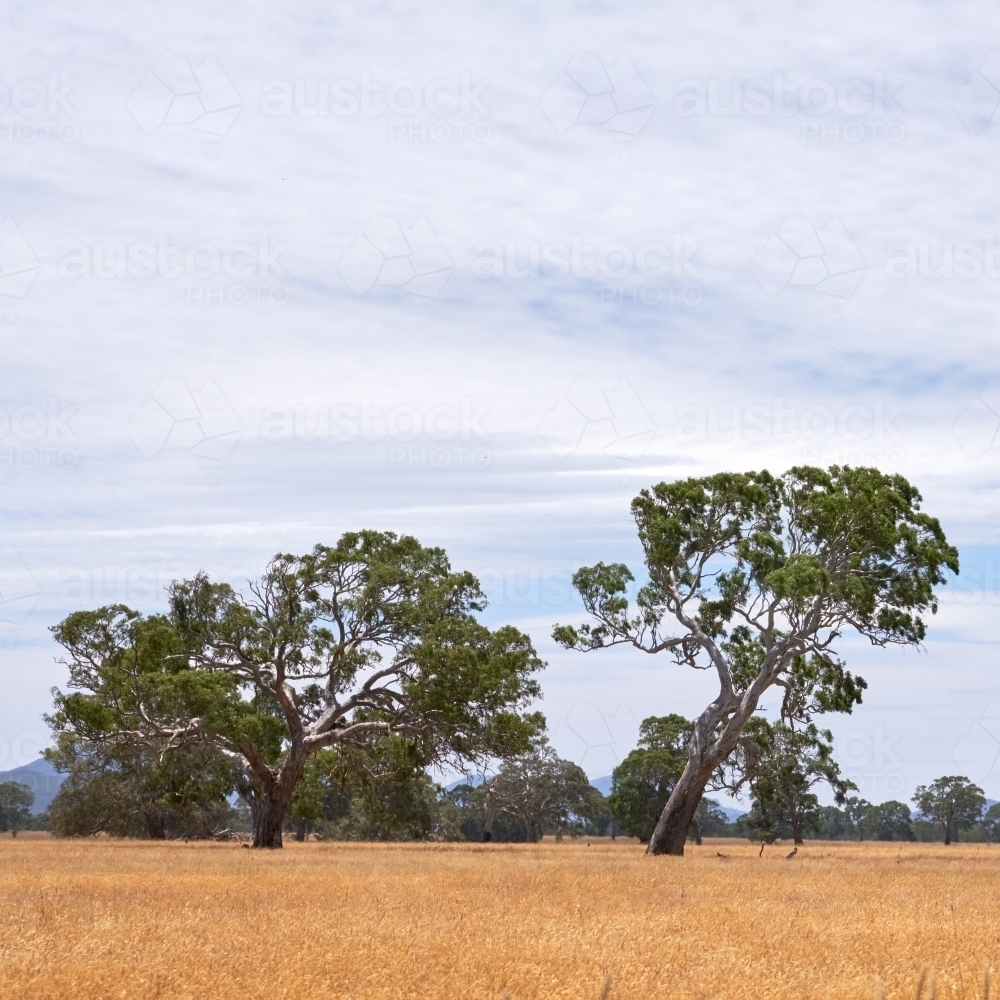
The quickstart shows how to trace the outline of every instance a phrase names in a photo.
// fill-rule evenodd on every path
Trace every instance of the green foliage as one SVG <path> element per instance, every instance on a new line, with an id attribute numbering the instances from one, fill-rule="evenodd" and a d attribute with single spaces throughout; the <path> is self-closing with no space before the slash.
<path id="1" fill-rule="evenodd" d="M 673 714 L 663 717 L 649 717 L 641 723 L 638 744 L 614 770 L 612 776 L 612 790 L 608 800 L 611 812 L 625 833 L 645 843 L 649 841 L 659 817 L 686 763 L 692 723 L 680 715 Z"/>
<path id="2" fill-rule="evenodd" d="M 869 807 L 865 820 L 867 830 L 871 839 L 882 841 L 911 841 L 915 839 L 911 824 L 910 808 L 904 803 L 891 800 L 880 804 Z"/>
<path id="3" fill-rule="evenodd" d="M 981 789 L 964 776 L 944 776 L 925 786 L 918 786 L 913 799 L 923 819 L 937 824 L 943 832 L 945 845 L 958 840 L 960 832 L 971 827 L 979 821 L 985 806 L 985 798 Z"/>
<path id="4" fill-rule="evenodd" d="M 819 808 L 813 828 L 816 838 L 822 840 L 840 840 L 855 839 L 855 830 L 847 815 L 846 811 L 835 806 L 824 806 Z"/>
<path id="5" fill-rule="evenodd" d="M 747 827 L 756 831 L 759 838 L 769 843 L 781 836 L 783 826 L 787 826 L 795 842 L 801 843 L 807 831 L 819 830 L 821 814 L 818 798 L 812 789 L 822 781 L 834 790 L 837 802 L 844 804 L 847 791 L 855 786 L 842 778 L 833 755 L 832 733 L 819 730 L 812 724 L 796 730 L 782 722 L 772 724 L 757 716 L 747 727 L 739 747 L 723 767 L 735 777 L 730 786 L 737 791 L 744 785 L 749 785 L 752 806 L 746 821 Z"/>
<path id="6" fill-rule="evenodd" d="M 31 807 L 34 803 L 34 793 L 31 788 L 26 785 L 13 781 L 0 782 L 0 831 L 10 831 L 15 838 L 19 829 L 27 829 L 31 823 Z"/>
<path id="7" fill-rule="evenodd" d="M 712 775 L 734 750 L 769 687 L 783 688 L 781 715 L 784 724 L 808 725 L 814 715 L 831 711 L 848 712 L 860 702 L 867 683 L 849 672 L 834 647 L 844 632 L 855 631 L 875 645 L 920 645 L 926 633 L 925 614 L 938 610 L 934 588 L 946 582 L 945 571 L 958 572 L 958 551 L 947 543 L 939 522 L 921 511 L 921 495 L 906 479 L 874 469 L 833 466 L 827 470 L 803 466 L 776 477 L 767 472 L 727 473 L 660 484 L 641 492 L 632 505 L 649 579 L 629 601 L 634 575 L 627 565 L 601 563 L 578 570 L 573 579 L 591 621 L 581 625 L 557 625 L 552 637 L 564 647 L 588 651 L 625 643 L 649 653 L 667 652 L 677 663 L 715 672 L 720 690 L 694 724 L 695 734 L 689 744 L 690 771 L 679 784 L 685 792 L 671 803 L 676 818 L 689 815 Z M 650 844 L 651 851 L 683 851 L 681 823 L 664 823 L 664 843 Z M 762 802 L 759 812 L 760 829 L 771 829 L 769 820 Z"/>
<path id="8" fill-rule="evenodd" d="M 987 840 L 992 843 L 1000 842 L 1000 803 L 994 803 L 987 810 L 982 820 L 982 826 L 984 835 Z"/>
<path id="9" fill-rule="evenodd" d="M 234 790 L 235 769 L 203 747 L 184 748 L 161 759 L 128 745 L 105 746 L 100 754 L 84 743 L 76 743 L 65 732 L 56 748 L 46 751 L 46 756 L 60 770 L 69 773 L 49 807 L 49 829 L 57 836 L 92 836 L 98 834 L 156 839 L 173 838 L 207 839 L 226 827 L 233 814 L 226 797 Z"/>
<path id="10" fill-rule="evenodd" d="M 380 756 L 387 735 L 402 741 L 418 765 L 499 759 L 524 751 L 545 721 L 527 708 L 542 693 L 533 675 L 543 666 L 527 636 L 508 626 L 491 631 L 475 618 L 485 601 L 473 575 L 453 572 L 442 549 L 422 547 L 414 538 L 372 531 L 344 534 L 335 547 L 317 546 L 308 556 L 277 555 L 246 598 L 202 575 L 171 586 L 169 615 L 144 617 L 121 605 L 71 615 L 52 631 L 68 654 L 69 692 L 56 691 L 54 711 L 46 718 L 57 736 L 96 753 L 116 752 L 126 744 L 163 760 L 182 749 L 204 748 L 239 771 L 237 785 L 250 805 L 262 846 L 280 846 L 281 823 L 312 755 L 335 747 L 360 768 Z M 307 824 L 316 813 L 316 802 L 303 790 L 294 815 Z"/>
<path id="11" fill-rule="evenodd" d="M 576 764 L 559 758 L 548 745 L 539 745 L 527 753 L 506 761 L 493 782 L 493 790 L 497 797 L 500 812 L 516 818 L 524 824 L 528 842 L 534 842 L 548 830 L 558 834 L 580 832 L 585 824 L 598 816 L 602 811 L 603 797 L 590 783 L 584 771 Z"/>
<path id="12" fill-rule="evenodd" d="M 442 797 L 442 808 L 448 810 L 447 814 L 457 820 L 459 839 L 474 842 L 481 842 L 485 825 L 487 785 L 482 783 L 478 785 L 463 783 L 445 792 Z M 498 812 L 493 822 L 491 838 L 493 842 L 527 842 L 528 834 L 525 824 L 517 815 L 509 812 Z"/>
<path id="13" fill-rule="evenodd" d="M 913 644 L 922 641 L 926 628 L 919 612 L 937 610 L 933 587 L 945 582 L 944 568 L 958 572 L 957 551 L 947 544 L 938 522 L 920 511 L 920 494 L 904 479 L 871 468 L 832 467 L 828 470 L 798 466 L 779 479 L 767 473 L 728 473 L 658 485 L 641 493 L 632 504 L 645 554 L 649 582 L 639 590 L 634 614 L 626 593 L 635 577 L 626 565 L 601 563 L 577 571 L 573 581 L 596 625 L 557 626 L 553 637 L 566 647 L 590 649 L 626 642 L 651 651 L 670 650 L 680 662 L 694 664 L 702 656 L 710 659 L 713 646 L 699 637 L 727 642 L 724 673 L 731 674 L 737 693 L 743 693 L 767 665 L 776 667 L 776 679 L 794 676 L 798 710 L 805 710 L 812 695 L 820 697 L 811 710 L 846 710 L 859 701 L 864 682 L 847 674 L 819 636 L 830 637 L 848 625 L 878 644 Z M 672 635 L 671 626 L 681 625 L 681 635 Z M 695 608 L 685 623 L 687 605 Z"/>
<path id="14" fill-rule="evenodd" d="M 309 831 L 328 819 L 328 801 L 331 791 L 331 778 L 337 767 L 336 754 L 330 750 L 320 750 L 306 762 L 302 776 L 295 788 L 286 819 L 286 825 L 295 831 L 297 840 L 304 841 Z"/>
<path id="15" fill-rule="evenodd" d="M 857 796 L 851 796 L 845 799 L 845 812 L 848 820 L 856 830 L 858 840 L 866 840 L 867 817 L 872 805 L 869 801 Z"/>

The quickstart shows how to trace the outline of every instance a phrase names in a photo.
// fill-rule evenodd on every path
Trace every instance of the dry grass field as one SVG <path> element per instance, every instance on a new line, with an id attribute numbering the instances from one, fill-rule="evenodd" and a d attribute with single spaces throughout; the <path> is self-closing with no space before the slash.
<path id="1" fill-rule="evenodd" d="M 530 845 L 293 844 L 276 853 L 255 852 L 232 845 L 102 841 L 70 842 L 23 836 L 0 841 L 0 997 L 13 1000 L 313 1000 L 562 998 L 632 1000 L 659 998 L 785 998 L 789 1000 L 913 998 L 921 966 L 932 969 L 938 1000 L 971 1000 L 982 996 L 984 967 L 1000 963 L 1000 846 L 807 843 L 791 861 L 782 846 L 764 850 L 728 840 L 691 848 L 685 858 L 646 859 L 637 844 L 584 841 Z"/>

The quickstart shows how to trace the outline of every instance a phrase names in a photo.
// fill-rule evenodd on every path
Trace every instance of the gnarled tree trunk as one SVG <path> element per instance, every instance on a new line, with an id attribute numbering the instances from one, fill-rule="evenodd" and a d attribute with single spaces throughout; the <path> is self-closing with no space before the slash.
<path id="1" fill-rule="evenodd" d="M 146 830 L 146 834 L 149 839 L 158 840 L 166 839 L 166 826 L 165 817 L 160 809 L 159 810 L 155 805 L 148 808 L 144 814 L 144 823 Z"/>
<path id="2" fill-rule="evenodd" d="M 486 810 L 483 816 L 483 843 L 488 844 L 493 838 L 493 822 L 497 817 L 497 812 L 500 806 L 496 791 L 492 785 L 486 785 Z"/>
<path id="3" fill-rule="evenodd" d="M 489 786 L 486 792 L 486 803 L 482 841 L 489 842 L 492 840 L 492 832 L 494 823 L 498 810 L 498 800 L 494 788 Z"/>
<path id="4" fill-rule="evenodd" d="M 258 808 L 253 815 L 253 848 L 279 849 L 283 846 L 282 837 L 283 824 L 297 784 L 303 772 L 307 756 L 300 747 L 292 745 L 277 776 L 267 775 L 266 786 L 259 794 Z"/>
<path id="5" fill-rule="evenodd" d="M 665 854 L 683 856 L 685 844 L 690 826 L 702 797 L 706 785 L 714 769 L 714 765 L 708 767 L 704 765 L 698 766 L 690 759 L 660 816 L 646 850 L 646 854 L 657 855 Z"/>

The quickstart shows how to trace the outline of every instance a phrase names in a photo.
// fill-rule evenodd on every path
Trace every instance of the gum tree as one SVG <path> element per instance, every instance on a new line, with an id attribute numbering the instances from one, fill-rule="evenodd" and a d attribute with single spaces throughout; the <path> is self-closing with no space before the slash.
<path id="1" fill-rule="evenodd" d="M 599 810 L 600 794 L 590 783 L 583 769 L 575 763 L 560 758 L 549 745 L 538 745 L 527 753 L 506 761 L 500 770 L 493 788 L 499 811 L 518 818 L 524 823 L 529 843 L 537 842 L 548 827 L 560 831 L 572 827 L 573 823 L 595 816 Z"/>
<path id="2" fill-rule="evenodd" d="M 813 789 L 817 784 L 827 783 L 833 791 L 838 806 L 845 804 L 848 790 L 856 790 L 855 784 L 842 778 L 835 758 L 831 731 L 819 729 L 811 722 L 797 728 L 780 721 L 771 723 L 759 716 L 750 720 L 736 749 L 722 767 L 725 778 L 720 784 L 739 794 L 745 785 L 750 789 L 752 807 L 746 821 L 748 827 L 757 830 L 766 843 L 774 842 L 784 826 L 790 827 L 794 843 L 801 846 L 806 830 L 817 830 L 820 820 L 819 800 Z"/>
<path id="3" fill-rule="evenodd" d="M 941 827 L 945 845 L 958 841 L 961 830 L 969 828 L 979 822 L 986 804 L 986 800 L 982 789 L 964 776 L 947 776 L 937 779 L 929 785 L 918 786 L 912 800 L 925 820 L 935 823 Z"/>
<path id="4" fill-rule="evenodd" d="M 658 819 L 686 763 L 692 724 L 681 715 L 672 714 L 664 717 L 651 717 L 644 719 L 640 726 L 638 744 L 613 771 L 609 808 L 624 832 L 639 839 L 643 843 L 649 843 Z"/>
<path id="5" fill-rule="evenodd" d="M 10 830 L 12 837 L 16 837 L 18 830 L 27 827 L 31 821 L 31 815 L 30 811 L 35 799 L 33 790 L 24 784 L 13 781 L 0 782 L 0 831 Z"/>
<path id="6" fill-rule="evenodd" d="M 857 829 L 859 841 L 863 841 L 865 837 L 866 827 L 868 816 L 872 808 L 872 804 L 863 798 L 856 796 L 850 796 L 845 800 L 844 809 L 848 819 Z"/>
<path id="7" fill-rule="evenodd" d="M 71 691 L 55 693 L 55 710 L 48 718 L 58 740 L 92 746 L 137 745 L 164 756 L 186 747 L 207 747 L 237 770 L 237 788 L 252 809 L 255 847 L 281 847 L 283 822 L 309 759 L 323 749 L 359 768 L 374 767 L 388 746 L 403 744 L 409 767 L 503 758 L 525 751 L 545 721 L 526 708 L 541 693 L 533 674 L 543 666 L 528 637 L 508 625 L 492 631 L 476 620 L 486 601 L 473 575 L 452 570 L 443 549 L 425 547 L 412 537 L 365 531 L 345 534 L 334 547 L 319 546 L 305 556 L 277 555 L 246 597 L 201 575 L 171 586 L 169 614 L 145 617 L 120 605 L 71 615 L 52 631 L 68 654 Z"/>
<path id="8" fill-rule="evenodd" d="M 593 623 L 555 627 L 554 638 L 567 648 L 589 651 L 625 643 L 651 654 L 666 653 L 676 664 L 715 673 L 719 692 L 694 723 L 687 762 L 656 825 L 646 851 L 682 855 L 687 832 L 709 778 L 738 746 L 765 693 L 776 687 L 782 694 L 781 717 L 787 724 L 807 723 L 815 713 L 852 710 L 867 684 L 850 673 L 836 650 L 845 632 L 856 632 L 877 646 L 919 646 L 925 635 L 924 613 L 937 611 L 934 587 L 945 582 L 944 569 L 958 572 L 958 553 L 947 543 L 939 522 L 921 511 L 921 495 L 905 478 L 871 469 L 831 466 L 829 470 L 800 466 L 777 478 L 766 472 L 726 473 L 662 484 L 641 492 L 632 505 L 649 579 L 631 604 L 627 593 L 634 576 L 626 565 L 601 563 L 577 571 L 573 580 Z"/>

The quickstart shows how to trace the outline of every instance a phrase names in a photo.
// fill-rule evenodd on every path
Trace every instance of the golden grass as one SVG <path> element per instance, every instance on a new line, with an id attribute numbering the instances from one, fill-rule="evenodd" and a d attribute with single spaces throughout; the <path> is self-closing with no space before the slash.
<path id="1" fill-rule="evenodd" d="M 645 858 L 637 843 L 569 842 L 537 845 L 407 844 L 293 844 L 276 853 L 250 851 L 235 845 L 53 840 L 23 836 L 0 840 L 0 996 L 6 1000 L 314 1000 L 601 998 L 615 1000 L 668 998 L 913 999 L 921 966 L 928 965 L 938 1000 L 971 1000 L 982 996 L 984 967 L 1000 964 L 1000 847 L 985 845 L 806 844 L 791 861 L 781 846 L 765 850 L 733 841 L 709 842 L 679 858 Z"/>

